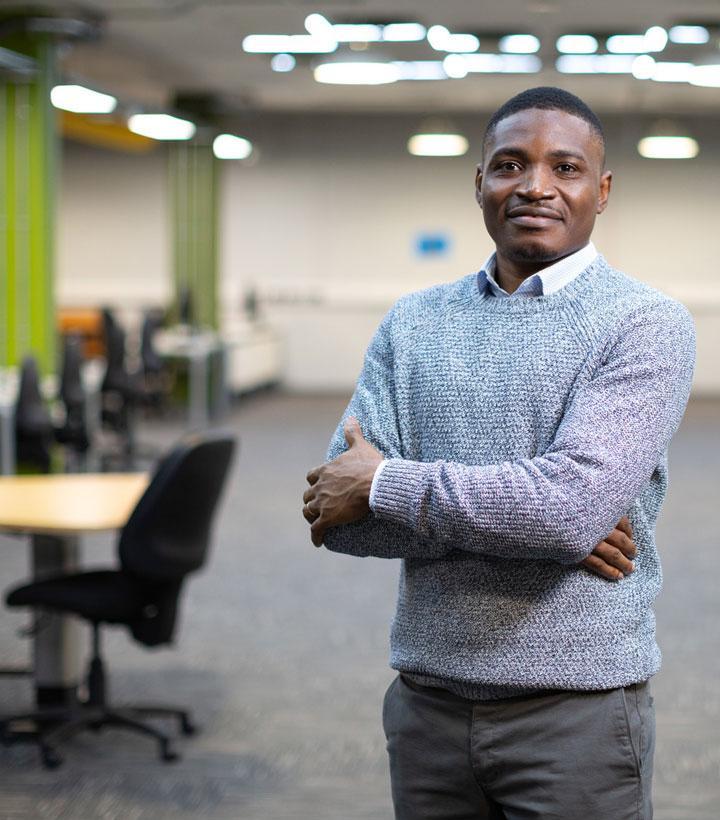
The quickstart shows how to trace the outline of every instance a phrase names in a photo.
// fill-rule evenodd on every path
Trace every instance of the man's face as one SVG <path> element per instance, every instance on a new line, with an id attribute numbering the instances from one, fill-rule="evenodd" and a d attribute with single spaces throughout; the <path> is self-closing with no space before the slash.
<path id="1" fill-rule="evenodd" d="M 501 120 L 488 140 L 482 166 L 477 169 L 476 194 L 482 209 L 487 230 L 495 242 L 500 263 L 509 263 L 521 269 L 539 269 L 584 247 L 589 240 L 596 216 L 606 208 L 612 174 L 603 171 L 603 147 L 599 138 L 585 120 L 563 111 L 555 110 L 527 109 Z"/>

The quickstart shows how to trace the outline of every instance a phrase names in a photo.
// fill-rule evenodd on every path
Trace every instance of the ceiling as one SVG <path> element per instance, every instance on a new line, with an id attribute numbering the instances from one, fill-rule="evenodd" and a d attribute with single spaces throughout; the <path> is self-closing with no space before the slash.
<path id="1" fill-rule="evenodd" d="M 516 92 L 531 85 L 561 85 L 579 94 L 598 110 L 619 112 L 720 113 L 720 89 L 699 88 L 683 83 L 659 83 L 637 80 L 628 75 L 600 76 L 564 75 L 554 70 L 556 36 L 566 32 L 619 33 L 644 32 L 649 26 L 696 22 L 720 24 L 720 0 L 604 0 L 590 3 L 577 0 L 504 0 L 500 3 L 447 0 L 441 4 L 427 0 L 353 0 L 342 2 L 215 0 L 93 0 L 82 7 L 105 16 L 102 37 L 94 42 L 77 43 L 63 56 L 63 70 L 142 106 L 170 106 L 177 91 L 215 94 L 218 109 L 229 114 L 250 111 L 361 112 L 408 112 L 481 111 L 491 109 Z M 322 85 L 313 80 L 311 67 L 316 58 L 302 57 L 292 73 L 276 73 L 270 69 L 270 56 L 243 53 L 242 38 L 251 33 L 304 33 L 304 19 L 310 12 L 320 12 L 333 22 L 418 21 L 425 25 L 442 24 L 452 31 L 496 34 L 523 31 L 536 34 L 542 41 L 543 72 L 531 75 L 472 75 L 462 80 L 403 82 L 375 87 Z M 371 45 L 361 54 L 341 45 L 342 52 L 355 57 L 403 60 L 439 58 L 425 42 Z M 708 46 L 676 46 L 666 59 L 693 59 L 697 48 L 720 55 L 719 37 Z M 77 8 L 78 4 L 58 1 L 51 8 Z"/>

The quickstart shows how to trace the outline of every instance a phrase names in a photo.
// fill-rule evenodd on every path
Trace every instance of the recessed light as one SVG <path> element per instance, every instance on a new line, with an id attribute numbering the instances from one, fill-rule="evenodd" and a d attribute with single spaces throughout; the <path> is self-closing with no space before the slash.
<path id="1" fill-rule="evenodd" d="M 76 113 L 89 113 L 104 114 L 112 112 L 117 107 L 117 99 L 113 96 L 95 91 L 80 85 L 58 85 L 52 88 L 50 96 L 53 107 Z"/>
<path id="2" fill-rule="evenodd" d="M 195 135 L 196 125 L 190 121 L 166 114 L 137 114 L 129 117 L 128 126 L 129 130 L 137 134 L 158 140 L 189 140 Z"/>
<path id="3" fill-rule="evenodd" d="M 690 159 L 696 157 L 699 151 L 697 140 L 687 136 L 649 136 L 640 140 L 638 144 L 638 151 L 644 158 L 661 159 Z"/>

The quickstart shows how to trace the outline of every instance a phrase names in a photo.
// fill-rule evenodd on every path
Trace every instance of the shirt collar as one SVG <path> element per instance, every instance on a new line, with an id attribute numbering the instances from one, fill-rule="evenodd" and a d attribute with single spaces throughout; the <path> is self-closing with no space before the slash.
<path id="1" fill-rule="evenodd" d="M 482 294 L 487 291 L 494 296 L 501 298 L 516 297 L 530 297 L 550 294 L 559 290 L 568 284 L 585 270 L 597 257 L 598 253 L 593 243 L 589 242 L 585 247 L 534 274 L 526 279 L 512 294 L 507 293 L 498 283 L 495 277 L 496 263 L 496 256 L 494 252 L 486 261 L 478 274 L 478 286 Z"/>

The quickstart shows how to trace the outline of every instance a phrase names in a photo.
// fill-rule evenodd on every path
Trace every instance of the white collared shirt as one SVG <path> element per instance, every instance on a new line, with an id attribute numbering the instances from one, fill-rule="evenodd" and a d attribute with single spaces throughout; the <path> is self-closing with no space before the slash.
<path id="1" fill-rule="evenodd" d="M 598 253 L 593 243 L 589 242 L 585 247 L 528 277 L 513 293 L 506 292 L 498 283 L 495 277 L 496 273 L 496 256 L 494 252 L 486 261 L 478 274 L 478 287 L 482 293 L 488 288 L 493 296 L 501 298 L 520 296 L 529 297 L 545 295 L 558 291 L 574 279 L 588 267 L 595 259 Z"/>

